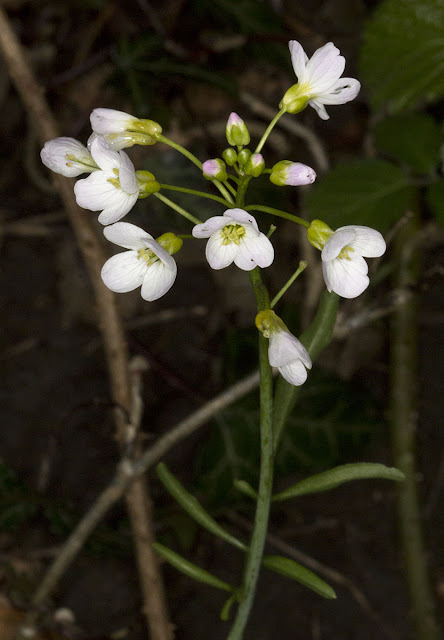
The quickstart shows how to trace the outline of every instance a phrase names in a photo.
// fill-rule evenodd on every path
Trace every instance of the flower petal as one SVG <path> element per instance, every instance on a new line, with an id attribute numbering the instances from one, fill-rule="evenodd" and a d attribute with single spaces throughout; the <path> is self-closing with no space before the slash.
<path id="1" fill-rule="evenodd" d="M 311 368 L 312 364 L 311 359 L 306 349 L 298 339 L 288 331 L 280 331 L 271 334 L 269 343 L 268 356 L 270 365 L 274 367 L 279 367 L 287 365 L 296 360 L 301 360 L 307 368 Z"/>
<path id="2" fill-rule="evenodd" d="M 104 225 L 110 224 L 116 222 L 122 218 L 132 209 L 138 198 L 138 194 L 128 194 L 121 189 L 116 189 L 112 204 L 104 209 L 98 217 L 99 222 Z"/>
<path id="3" fill-rule="evenodd" d="M 96 171 L 87 178 L 79 180 L 75 183 L 74 188 L 77 203 L 80 207 L 94 211 L 98 211 L 103 209 L 111 202 L 118 190 L 113 184 L 108 181 L 109 175 L 102 171 Z"/>
<path id="4" fill-rule="evenodd" d="M 328 120 L 330 117 L 327 112 L 322 102 L 317 100 L 318 99 L 311 99 L 313 100 L 309 100 L 308 104 L 313 108 L 314 108 L 320 118 L 324 120 Z"/>
<path id="5" fill-rule="evenodd" d="M 256 266 L 266 268 L 272 264 L 274 257 L 274 248 L 270 241 L 264 234 L 260 233 L 258 237 L 249 232 L 251 234 L 245 234 L 241 241 L 236 255 L 234 261 L 237 266 L 242 269 L 248 271 L 252 270 Z M 251 228 L 246 227 L 246 231 Z"/>
<path id="6" fill-rule="evenodd" d="M 87 149 L 84 145 L 74 138 L 68 137 L 61 137 L 47 141 L 40 153 L 43 164 L 53 171 L 67 177 L 75 177 L 91 170 L 95 165 L 92 157 Z M 68 160 L 67 155 L 74 156 L 75 160 Z"/>
<path id="7" fill-rule="evenodd" d="M 136 251 L 126 251 L 115 255 L 108 260 L 104 265 L 101 271 L 101 276 L 103 281 L 108 288 L 114 292 L 123 293 L 131 291 L 140 286 L 143 282 L 147 266 L 143 260 L 139 260 Z"/>
<path id="8" fill-rule="evenodd" d="M 333 291 L 342 297 L 350 299 L 359 296 L 369 285 L 369 279 L 363 267 L 363 262 L 367 266 L 363 258 L 359 259 L 359 255 L 350 260 L 344 259 L 336 259 L 322 263 L 322 267 L 324 278 L 328 291 Z"/>
<path id="9" fill-rule="evenodd" d="M 99 136 L 91 142 L 90 151 L 92 156 L 99 167 L 105 171 L 111 172 L 115 169 L 119 170 L 121 162 L 119 152 L 112 150 L 104 138 Z"/>
<path id="10" fill-rule="evenodd" d="M 105 227 L 103 231 L 106 238 L 111 242 L 124 248 L 137 251 L 146 248 L 146 244 L 144 241 L 153 239 L 152 236 L 142 229 L 132 224 L 124 222 L 118 222 L 116 223 Z"/>
<path id="11" fill-rule="evenodd" d="M 282 376 L 286 381 L 295 386 L 300 386 L 306 381 L 307 377 L 307 370 L 303 363 L 299 360 L 297 360 L 281 367 L 279 367 L 279 371 Z"/>
<path id="12" fill-rule="evenodd" d="M 211 235 L 206 246 L 206 257 L 211 267 L 216 270 L 224 268 L 230 265 L 234 260 L 238 251 L 238 245 L 232 243 L 226 244 L 222 244 L 223 238 L 219 232 L 216 232 Z"/>
<path id="13" fill-rule="evenodd" d="M 203 223 L 198 224 L 193 227 L 192 232 L 193 237 L 200 238 L 207 238 L 217 231 L 221 229 L 228 224 L 227 220 L 222 216 L 215 216 L 208 219 Z"/>
<path id="14" fill-rule="evenodd" d="M 124 112 L 116 110 L 104 108 L 97 108 L 91 113 L 90 118 L 92 130 L 101 135 L 112 133 L 125 131 L 131 123 L 138 119 L 133 116 Z"/>
<path id="15" fill-rule="evenodd" d="M 144 240 L 144 245 L 153 251 L 164 265 L 172 271 L 177 271 L 176 263 L 173 257 L 157 242 L 153 239 L 149 238 Z"/>
<path id="16" fill-rule="evenodd" d="M 341 230 L 351 228 L 355 231 L 355 237 L 350 245 L 362 256 L 367 257 L 379 257 L 385 253 L 386 249 L 386 244 L 384 239 L 380 232 L 371 228 L 364 226 L 355 225 L 352 227 L 342 227 L 337 231 Z"/>
<path id="17" fill-rule="evenodd" d="M 338 79 L 336 83 L 326 91 L 319 93 L 316 97 L 317 101 L 327 105 L 342 104 L 346 103 L 354 99 L 359 93 L 361 86 L 360 82 L 353 78 L 342 77 Z"/>
<path id="18" fill-rule="evenodd" d="M 139 193 L 139 187 L 136 175 L 134 166 L 132 162 L 128 156 L 123 150 L 119 152 L 121 162 L 119 170 L 119 179 L 121 187 L 125 191 L 129 194 Z"/>
<path id="19" fill-rule="evenodd" d="M 154 263 L 147 268 L 143 281 L 141 292 L 142 298 L 148 301 L 154 301 L 166 294 L 173 284 L 176 278 L 177 272 L 177 267 L 174 259 L 170 257 L 174 265 L 174 269 L 166 265 L 160 260 Z"/>
<path id="20" fill-rule="evenodd" d="M 306 66 L 306 76 L 305 81 L 310 85 L 310 93 L 316 96 L 330 88 L 339 79 L 343 72 L 345 67 L 345 58 L 339 54 L 339 50 L 331 41 L 315 52 L 309 61 Z"/>
<path id="21" fill-rule="evenodd" d="M 322 261 L 329 261 L 334 259 L 338 256 L 342 249 L 348 245 L 352 245 L 356 235 L 354 226 L 348 226 L 340 229 L 335 232 L 326 243 L 321 254 Z"/>
<path id="22" fill-rule="evenodd" d="M 291 55 L 291 59 L 294 71 L 300 85 L 304 82 L 306 73 L 306 65 L 308 61 L 308 57 L 299 42 L 295 40 L 288 42 Z"/>
<path id="23" fill-rule="evenodd" d="M 229 209 L 224 212 L 223 216 L 230 218 L 236 222 L 243 225 L 247 224 L 251 225 L 256 232 L 259 233 L 258 225 L 254 217 L 250 214 L 244 210 L 239 208 L 232 208 L 234 209 Z M 230 222 L 229 220 L 225 220 L 225 224 L 229 224 Z"/>

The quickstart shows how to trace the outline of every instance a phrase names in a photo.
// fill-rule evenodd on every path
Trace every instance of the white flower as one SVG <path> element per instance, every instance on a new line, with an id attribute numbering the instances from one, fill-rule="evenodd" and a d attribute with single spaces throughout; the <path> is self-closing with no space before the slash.
<path id="1" fill-rule="evenodd" d="M 356 298 L 369 286 L 368 267 L 364 257 L 378 257 L 384 254 L 386 248 L 386 244 L 381 234 L 377 231 L 368 227 L 351 225 L 339 228 L 332 234 L 323 247 L 321 255 L 323 275 L 328 291 L 333 291 L 343 298 Z"/>
<path id="2" fill-rule="evenodd" d="M 309 60 L 300 43 L 294 40 L 289 42 L 289 45 L 293 67 L 298 80 L 298 84 L 289 89 L 283 99 L 282 104 L 290 113 L 300 111 L 307 103 L 316 110 L 321 119 L 330 119 L 323 105 L 343 104 L 352 100 L 359 94 L 360 84 L 358 80 L 351 78 L 341 78 L 345 65 L 345 58 L 341 56 L 339 50 L 331 41 L 317 50 Z"/>
<path id="3" fill-rule="evenodd" d="M 83 208 L 102 212 L 97 219 L 104 225 L 116 222 L 128 213 L 137 201 L 139 193 L 139 186 L 134 167 L 131 161 L 124 151 L 113 151 L 102 137 L 98 137 L 91 142 L 91 155 L 100 169 L 91 174 L 88 178 L 77 181 L 74 187 L 77 203 Z"/>
<path id="4" fill-rule="evenodd" d="M 270 333 L 268 355 L 270 365 L 277 368 L 284 379 L 292 385 L 299 386 L 303 384 L 307 378 L 307 369 L 311 369 L 312 365 L 311 359 L 306 349 L 296 337 L 286 330 L 277 330 Z"/>
<path id="5" fill-rule="evenodd" d="M 60 137 L 46 142 L 40 153 L 43 164 L 53 171 L 67 177 L 75 177 L 83 173 L 90 173 L 94 171 L 98 168 L 87 148 L 76 139 L 69 137 Z"/>
<path id="6" fill-rule="evenodd" d="M 117 133 L 134 130 L 139 120 L 134 116 L 124 112 L 112 109 L 104 108 L 95 108 L 90 116 L 91 125 L 94 132 L 100 135 L 103 135 Z"/>
<path id="7" fill-rule="evenodd" d="M 217 270 L 227 267 L 233 262 L 242 270 L 249 271 L 258 266 L 263 268 L 270 266 L 274 258 L 274 249 L 268 238 L 259 231 L 255 218 L 244 210 L 237 208 L 225 210 L 223 215 L 209 218 L 206 222 L 196 225 L 191 232 L 195 238 L 209 238 L 206 248 L 206 257 L 211 267 Z"/>
<path id="8" fill-rule="evenodd" d="M 141 286 L 141 297 L 148 301 L 153 301 L 163 296 L 172 286 L 176 278 L 177 268 L 174 258 L 149 234 L 137 226 L 123 222 L 119 222 L 104 228 L 104 236 L 112 242 L 129 250 L 112 256 L 103 266 L 101 276 L 106 286 L 114 292 L 122 293 L 131 291 Z"/>

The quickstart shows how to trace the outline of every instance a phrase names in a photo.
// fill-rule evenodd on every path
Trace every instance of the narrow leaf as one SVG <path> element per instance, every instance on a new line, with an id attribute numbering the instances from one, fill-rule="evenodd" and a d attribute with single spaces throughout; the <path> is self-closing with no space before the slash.
<path id="1" fill-rule="evenodd" d="M 271 570 L 279 574 L 294 580 L 302 584 L 327 599 L 336 599 L 335 591 L 326 582 L 311 571 L 291 559 L 280 556 L 263 556 L 262 565 Z"/>
<path id="2" fill-rule="evenodd" d="M 245 481 L 236 479 L 235 481 L 234 479 L 234 486 L 241 492 L 251 498 L 255 500 L 257 500 L 258 494 L 257 496 L 257 492 L 251 485 L 251 484 Z"/>
<path id="3" fill-rule="evenodd" d="M 247 549 L 246 545 L 223 529 L 205 510 L 195 497 L 191 495 L 168 469 L 164 463 L 160 463 L 156 468 L 158 476 L 166 488 L 177 501 L 192 518 L 207 530 L 223 539 L 237 548 L 245 551 Z"/>
<path id="4" fill-rule="evenodd" d="M 404 480 L 404 474 L 396 468 L 390 467 L 377 463 L 353 463 L 339 466 L 333 469 L 312 476 L 304 480 L 273 496 L 273 501 L 280 501 L 298 496 L 326 491 L 335 488 L 348 481 L 355 480 L 373 478 L 382 478 L 396 481 L 400 481 Z"/>
<path id="5" fill-rule="evenodd" d="M 156 552 L 169 563 L 177 569 L 189 577 L 201 582 L 222 590 L 230 592 L 234 591 L 233 587 L 208 572 L 200 567 L 190 562 L 172 550 L 159 543 L 153 543 L 153 547 Z"/>

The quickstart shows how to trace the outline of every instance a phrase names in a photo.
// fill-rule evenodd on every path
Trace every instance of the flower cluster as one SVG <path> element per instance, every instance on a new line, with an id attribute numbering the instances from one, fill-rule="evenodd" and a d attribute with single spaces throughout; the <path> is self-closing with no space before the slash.
<path id="1" fill-rule="evenodd" d="M 345 298 L 355 298 L 369 286 L 368 267 L 364 258 L 382 256 L 386 243 L 379 232 L 363 226 L 345 226 L 334 231 L 321 221 L 315 220 L 309 225 L 304 220 L 269 207 L 251 205 L 242 209 L 245 191 L 250 180 L 268 174 L 269 180 L 276 186 L 303 186 L 315 182 L 316 174 L 312 167 L 285 159 L 268 168 L 261 151 L 272 128 L 284 112 L 297 113 L 310 104 L 322 119 L 329 118 L 324 105 L 341 104 L 355 99 L 360 87 L 358 80 L 342 77 L 346 61 L 332 42 L 323 46 L 309 59 L 298 42 L 292 40 L 289 44 L 293 66 L 298 82 L 285 93 L 280 105 L 281 110 L 268 128 L 254 151 L 248 149 L 251 139 L 247 124 L 235 113 L 230 113 L 226 127 L 227 147 L 218 158 L 208 159 L 202 164 L 181 146 L 162 135 L 162 126 L 151 120 L 137 118 L 124 112 L 102 108 L 95 109 L 90 116 L 92 131 L 86 146 L 74 138 L 62 137 L 47 142 L 41 152 L 41 160 L 50 170 L 68 177 L 88 176 L 77 180 L 73 189 L 79 206 L 99 213 L 98 220 L 104 227 L 104 235 L 110 242 L 127 250 L 111 257 L 103 266 L 101 273 L 104 284 L 113 291 L 123 293 L 141 287 L 141 297 L 148 301 L 155 301 L 168 292 L 176 279 L 177 265 L 173 256 L 182 247 L 183 239 L 169 231 L 156 239 L 137 225 L 119 221 L 131 211 L 138 199 L 153 195 L 195 224 L 191 231 L 192 238 L 207 239 L 206 257 L 212 269 L 219 270 L 233 264 L 245 271 L 269 267 L 274 259 L 274 248 L 268 236 L 261 232 L 255 219 L 248 209 L 263 211 L 293 220 L 308 227 L 307 236 L 310 243 L 321 251 L 322 269 L 327 289 Z M 202 168 L 202 175 L 218 188 L 222 198 L 180 187 L 160 184 L 150 171 L 136 170 L 125 149 L 137 145 L 152 145 L 159 142 L 169 144 Z M 274 312 L 270 308 L 257 315 L 256 326 L 269 341 L 269 361 L 291 385 L 301 385 L 305 380 L 312 363 L 308 352 Z M 225 212 L 202 222 L 160 193 L 169 188 L 213 198 L 225 204 Z"/>

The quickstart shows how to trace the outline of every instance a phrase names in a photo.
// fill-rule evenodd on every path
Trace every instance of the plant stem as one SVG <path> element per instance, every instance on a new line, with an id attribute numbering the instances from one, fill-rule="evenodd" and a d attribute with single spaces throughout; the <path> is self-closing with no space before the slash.
<path id="1" fill-rule="evenodd" d="M 159 192 L 155 192 L 153 195 L 166 204 L 171 208 L 187 219 L 195 224 L 200 224 L 201 222 L 200 220 L 172 201 L 168 198 Z"/>
<path id="2" fill-rule="evenodd" d="M 243 598 L 238 608 L 236 616 L 227 640 L 241 640 L 253 603 L 267 532 L 273 481 L 273 464 L 272 395 L 272 374 L 268 359 L 268 342 L 260 333 L 259 338 L 260 378 L 261 463 L 259 484 L 254 526 L 249 547 L 244 573 L 242 592 Z M 258 311 L 269 308 L 269 299 L 268 292 L 262 281 L 259 268 L 256 268 L 250 272 L 250 277 L 256 298 Z"/>
<path id="3" fill-rule="evenodd" d="M 416 392 L 418 388 L 417 357 L 417 298 L 413 293 L 404 305 L 398 308 L 393 314 L 391 326 L 391 433 L 394 465 L 405 474 L 406 479 L 398 488 L 398 509 L 401 544 L 412 610 L 412 616 L 418 640 L 437 640 L 441 637 L 433 608 L 422 529 L 417 484 L 417 473 L 415 461 L 415 434 L 417 423 L 417 397 Z M 402 227 L 398 233 L 396 245 L 398 257 L 395 287 L 410 287 L 417 280 L 419 269 L 418 251 L 416 241 L 419 223 L 418 217 L 415 213 L 410 222 Z"/>
<path id="4" fill-rule="evenodd" d="M 290 220 L 307 228 L 310 228 L 310 223 L 303 219 L 299 217 L 284 211 L 276 209 L 271 207 L 259 205 L 248 205 L 244 210 L 254 210 L 272 214 L 278 217 Z"/>
<path id="5" fill-rule="evenodd" d="M 172 141 L 172 140 L 166 137 L 161 134 L 157 134 L 156 137 L 157 140 L 173 148 L 180 153 L 186 157 L 202 171 L 202 164 L 200 160 L 189 151 L 181 145 Z M 218 189 L 227 201 L 232 203 L 233 201 L 228 191 L 219 181 L 214 179 L 212 182 Z"/>
<path id="6" fill-rule="evenodd" d="M 268 126 L 256 148 L 254 153 L 259 153 L 262 149 L 266 141 L 272 130 L 278 121 L 281 117 L 286 111 L 284 108 L 278 112 Z"/>
<path id="7" fill-rule="evenodd" d="M 307 266 L 307 261 L 300 261 L 298 269 L 295 272 L 281 289 L 276 295 L 271 302 L 270 309 L 273 309 L 276 304 L 289 288 L 300 274 L 304 271 Z"/>
<path id="8" fill-rule="evenodd" d="M 169 190 L 179 192 L 185 193 L 213 200 L 222 204 L 227 207 L 231 207 L 232 203 L 218 196 L 197 190 L 172 185 L 164 184 L 160 184 L 161 189 Z"/>
<path id="9" fill-rule="evenodd" d="M 246 176 L 241 179 L 240 180 L 237 191 L 236 195 L 235 204 L 238 206 L 243 207 L 244 203 L 245 194 L 248 187 L 249 182 L 251 178 L 251 176 Z"/>

